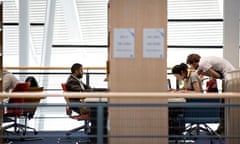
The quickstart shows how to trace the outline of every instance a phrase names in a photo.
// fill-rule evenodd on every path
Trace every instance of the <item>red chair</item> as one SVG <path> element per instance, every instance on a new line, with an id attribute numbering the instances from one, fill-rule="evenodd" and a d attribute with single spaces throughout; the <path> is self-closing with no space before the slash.
<path id="1" fill-rule="evenodd" d="M 74 115 L 73 111 L 70 107 L 70 103 L 71 103 L 69 98 L 70 97 L 66 96 L 64 98 L 67 104 L 66 107 L 66 114 L 72 119 L 79 121 L 84 121 L 84 124 L 83 125 L 76 128 L 72 129 L 68 131 L 67 130 L 66 136 L 68 136 L 66 139 L 60 138 L 59 138 L 57 143 L 61 144 L 62 143 L 71 142 L 78 143 L 79 141 L 79 139 L 71 139 L 69 136 L 72 135 L 73 132 L 77 132 L 83 130 L 85 134 L 87 134 L 90 128 L 89 129 L 90 121 L 89 122 L 90 118 L 90 117 L 89 113 L 84 114 L 80 114 Z M 67 88 L 65 83 L 61 83 L 62 90 L 65 92 L 68 92 Z"/>
<path id="2" fill-rule="evenodd" d="M 3 130 L 6 131 L 10 128 L 14 128 L 14 132 L 19 133 L 21 130 L 25 136 L 25 132 L 26 126 L 22 124 L 18 123 L 18 118 L 21 118 L 19 117 L 24 116 L 23 109 L 23 107 L 16 105 L 20 105 L 24 103 L 24 98 L 9 98 L 8 104 L 12 104 L 16 106 L 7 107 L 6 110 L 6 111 L 3 115 L 3 121 L 6 122 L 12 122 L 14 123 L 3 127 Z M 24 82 L 22 83 L 18 83 L 15 87 L 12 92 L 26 92 L 30 86 L 30 83 L 28 82 Z"/>

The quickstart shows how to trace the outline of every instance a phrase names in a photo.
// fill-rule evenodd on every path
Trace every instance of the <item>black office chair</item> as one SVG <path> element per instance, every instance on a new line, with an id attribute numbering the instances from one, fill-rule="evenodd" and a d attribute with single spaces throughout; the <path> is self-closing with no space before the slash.
<path id="1" fill-rule="evenodd" d="M 185 134 L 186 139 L 190 138 L 195 140 L 199 135 L 205 132 L 208 136 L 212 136 L 211 137 L 211 143 L 213 143 L 213 139 L 212 138 L 218 138 L 223 144 L 224 142 L 220 135 L 213 130 L 208 124 L 219 124 L 220 122 L 220 109 L 221 99 L 215 98 L 189 98 L 185 100 L 187 104 L 184 110 L 184 121 L 186 125 L 189 124 L 185 129 L 184 136 Z"/>

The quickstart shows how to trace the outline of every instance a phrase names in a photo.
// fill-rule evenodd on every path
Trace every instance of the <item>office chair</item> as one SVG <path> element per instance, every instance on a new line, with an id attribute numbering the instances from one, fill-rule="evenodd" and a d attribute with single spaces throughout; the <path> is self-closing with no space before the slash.
<path id="1" fill-rule="evenodd" d="M 73 115 L 73 112 L 70 106 L 68 105 L 70 105 L 70 101 L 68 97 L 66 95 L 64 98 L 67 104 L 66 109 L 66 113 L 69 117 L 69 118 L 79 121 L 84 121 L 84 124 L 83 125 L 76 128 L 70 130 L 66 132 L 66 136 L 69 136 L 73 134 L 72 133 L 81 131 L 82 129 L 84 133 L 84 134 L 88 134 L 88 133 L 90 129 L 90 115 L 89 113 L 83 114 Z M 61 83 L 62 90 L 65 92 L 69 92 L 68 91 L 66 87 L 66 84 L 65 83 Z M 58 139 L 58 143 L 66 142 L 67 141 L 71 141 L 71 139 L 68 137 L 68 138 L 64 140 L 60 138 Z M 72 141 L 76 141 L 77 144 L 80 141 L 75 139 L 75 140 Z"/>
<path id="2" fill-rule="evenodd" d="M 213 123 L 220 123 L 220 107 L 217 107 L 217 105 L 221 104 L 221 99 L 215 98 L 187 98 L 186 101 L 187 104 L 191 104 L 191 106 L 189 107 L 185 107 L 184 110 L 184 120 L 185 124 L 190 124 L 185 129 L 184 135 L 187 136 L 193 136 L 194 139 L 196 139 L 198 135 L 199 135 L 203 132 L 207 133 L 207 135 L 212 136 L 215 138 L 217 138 L 223 143 L 224 143 L 223 140 L 219 134 L 215 132 L 212 128 L 208 126 L 208 124 Z M 211 139 L 211 144 L 213 143 L 212 138 Z"/>
<path id="3" fill-rule="evenodd" d="M 20 133 L 20 130 L 24 136 L 25 135 L 27 134 L 27 130 L 32 130 L 34 133 L 35 136 L 38 133 L 36 129 L 28 126 L 27 121 L 33 118 L 35 112 L 37 107 L 37 104 L 35 107 L 35 105 L 31 107 L 7 108 L 7 112 L 5 113 L 4 114 L 4 118 L 6 121 L 7 122 L 15 122 L 2 128 L 7 132 L 7 130 L 13 127 L 15 133 Z M 29 82 L 24 82 L 26 83 L 19 83 L 13 91 L 14 92 L 39 92 L 43 91 L 43 87 L 31 88 L 28 86 L 30 85 Z M 30 103 L 38 104 L 42 98 L 38 97 L 38 98 L 33 97 L 35 98 L 11 98 L 9 99 L 9 103 L 13 103 L 20 102 L 21 104 Z M 24 120 L 24 124 L 22 124 L 18 123 L 18 122 L 20 118 L 23 118 Z M 20 139 L 24 140 L 23 138 Z"/>
<path id="4" fill-rule="evenodd" d="M 25 125 L 18 123 L 18 118 L 21 118 L 19 117 L 24 116 L 23 113 L 23 108 L 14 106 L 16 107 L 8 107 L 7 106 L 6 111 L 3 115 L 3 122 L 12 122 L 14 123 L 3 127 L 3 131 L 8 133 L 8 129 L 13 128 L 15 133 L 20 133 L 18 132 L 22 131 L 24 135 L 25 133 L 24 134 L 25 129 Z M 30 85 L 30 83 L 28 82 L 24 82 L 22 83 L 18 83 L 15 87 L 12 92 L 26 92 Z M 18 104 L 23 104 L 24 102 L 24 98 L 9 98 L 8 104 L 13 104 L 17 105 Z"/>
<path id="5" fill-rule="evenodd" d="M 27 104 L 33 104 L 33 106 L 29 107 L 24 107 L 23 109 L 24 125 L 25 126 L 24 129 L 23 134 L 25 135 L 27 133 L 27 129 L 29 129 L 33 130 L 34 134 L 36 135 L 38 133 L 36 129 L 28 126 L 27 122 L 29 122 L 27 121 L 33 118 L 37 108 L 37 103 L 38 105 L 43 97 L 27 97 L 29 98 L 24 98 L 24 103 Z M 27 92 L 42 92 L 44 88 L 42 87 L 31 87 L 27 89 Z"/>

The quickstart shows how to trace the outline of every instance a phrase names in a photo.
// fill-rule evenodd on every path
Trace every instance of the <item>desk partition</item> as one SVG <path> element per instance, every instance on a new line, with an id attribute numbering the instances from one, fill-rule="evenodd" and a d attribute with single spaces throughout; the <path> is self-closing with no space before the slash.
<path id="1" fill-rule="evenodd" d="M 167 92 L 167 81 L 166 74 L 167 68 L 166 64 L 167 50 L 167 0 L 109 0 L 109 20 L 108 24 L 109 36 L 109 86 L 110 92 L 138 92 L 142 93 L 149 92 Z M 111 136 L 109 142 L 111 144 L 123 143 L 134 144 L 144 144 L 149 143 L 153 144 L 168 143 L 168 137 L 158 137 L 161 135 L 168 135 L 168 109 L 165 107 L 145 107 L 141 108 L 137 107 L 109 107 L 110 131 L 110 135 L 122 135 L 123 137 L 119 138 Z M 112 97 L 108 100 L 110 104 L 129 104 L 127 103 L 136 104 L 162 104 L 167 103 L 167 99 L 158 98 L 150 99 L 146 97 L 142 99 L 130 98 L 130 94 L 128 99 L 127 97 L 117 98 Z M 155 136 L 155 138 L 149 137 L 148 136 Z"/>
<path id="2" fill-rule="evenodd" d="M 44 92 L 42 93 L 0 93 L 0 97 L 4 98 L 9 97 L 21 98 L 40 97 L 61 97 L 68 96 L 72 98 L 86 97 L 87 101 L 93 104 L 92 102 L 98 102 L 92 106 L 94 106 L 101 109 L 99 114 L 103 113 L 102 104 L 98 105 L 99 103 L 106 102 L 111 99 L 111 103 L 106 103 L 106 105 L 109 109 L 110 114 L 108 120 L 109 118 L 108 129 L 108 135 L 104 135 L 103 130 L 103 125 L 97 125 L 97 135 L 98 144 L 103 144 L 103 137 L 109 138 L 109 143 L 115 142 L 117 143 L 121 142 L 128 143 L 155 143 L 168 143 L 167 141 L 168 137 L 173 136 L 173 135 L 166 133 L 168 129 L 168 119 L 167 110 L 169 107 L 168 101 L 174 107 L 173 103 L 180 103 L 179 107 L 185 106 L 184 99 L 189 98 L 224 98 L 232 102 L 240 99 L 240 93 L 235 93 L 225 92 L 221 94 L 213 93 L 205 93 L 207 94 L 199 93 L 184 93 L 150 92 L 114 92 L 80 93 L 48 93 Z M 226 134 L 223 134 L 222 136 L 228 144 L 233 144 L 237 143 L 240 139 L 239 133 L 239 120 L 240 122 L 239 112 L 240 104 L 238 100 L 234 103 L 229 103 L 223 107 L 229 112 L 225 114 Z M 37 136 L 45 138 L 47 137 L 51 137 L 54 135 L 39 135 Z M 51 103 L 49 104 L 37 105 L 39 106 L 50 107 Z M 55 104 L 51 106 L 64 106 L 66 104 Z M 101 115 L 98 117 L 97 115 L 97 121 L 105 116 Z M 201 135 L 199 138 L 208 138 Z"/>
<path id="3" fill-rule="evenodd" d="M 240 111 L 238 107 L 230 107 L 225 109 L 225 120 L 228 122 L 225 122 L 225 126 L 226 136 L 231 137 L 236 137 L 240 135 Z M 240 70 L 236 70 L 227 74 L 227 79 L 225 85 L 225 91 L 228 92 L 235 92 L 239 93 L 240 91 Z M 233 105 L 239 105 L 240 103 L 240 98 L 238 97 L 234 98 L 226 98 L 225 100 L 226 104 Z M 237 138 L 233 138 L 231 139 L 227 139 L 227 144 L 235 144 L 240 143 L 240 140 Z"/>

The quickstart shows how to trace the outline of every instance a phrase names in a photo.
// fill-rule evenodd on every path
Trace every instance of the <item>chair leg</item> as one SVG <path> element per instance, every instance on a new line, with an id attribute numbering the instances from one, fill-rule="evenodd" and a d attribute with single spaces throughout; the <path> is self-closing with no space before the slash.
<path id="1" fill-rule="evenodd" d="M 7 130 L 6 131 L 10 128 L 14 128 L 14 132 L 17 133 L 18 133 L 22 132 L 24 136 L 25 134 L 26 136 L 27 130 L 28 129 L 33 130 L 35 136 L 37 133 L 38 133 L 36 129 L 31 127 L 27 126 L 26 120 L 25 118 L 25 123 L 23 124 L 17 123 L 17 120 L 14 120 L 14 123 L 3 127 L 3 130 Z"/>
<path id="2" fill-rule="evenodd" d="M 62 138 L 58 138 L 57 143 L 60 144 L 67 144 L 71 143 L 78 144 L 87 144 L 91 141 L 89 140 L 80 140 L 79 137 L 75 138 L 76 137 L 71 137 L 72 133 L 75 132 L 82 130 L 83 130 L 85 134 L 88 132 L 89 126 L 89 121 L 85 121 L 83 126 L 78 127 L 70 130 L 67 132 L 66 133 L 66 137 Z"/>
<path id="3" fill-rule="evenodd" d="M 66 135 L 70 135 L 74 132 L 78 131 L 85 128 L 86 126 L 84 124 L 83 126 L 72 129 L 67 132 Z"/>
<path id="4" fill-rule="evenodd" d="M 69 130 L 66 134 L 66 135 L 70 135 L 74 132 L 82 130 L 84 130 L 85 133 L 88 133 L 89 125 L 89 121 L 85 121 L 83 126 L 75 128 L 71 130 Z"/>
<path id="5" fill-rule="evenodd" d="M 38 133 L 36 129 L 31 127 L 27 126 L 27 122 L 28 116 L 29 115 L 24 116 L 24 126 L 23 124 L 25 135 L 27 131 L 27 129 L 31 129 L 34 133 L 35 136 L 37 133 Z"/>

